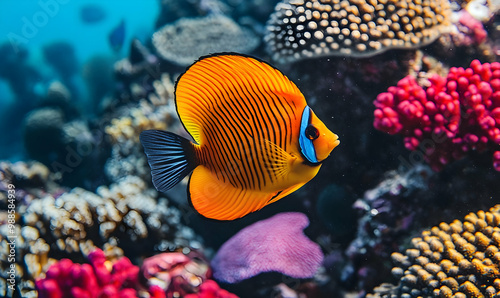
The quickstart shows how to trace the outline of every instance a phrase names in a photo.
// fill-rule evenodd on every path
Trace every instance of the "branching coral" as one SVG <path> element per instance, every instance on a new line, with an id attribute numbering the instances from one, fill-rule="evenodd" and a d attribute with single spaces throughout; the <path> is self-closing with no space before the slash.
<path id="1" fill-rule="evenodd" d="M 99 235 L 98 239 L 104 243 L 113 237 L 119 238 L 122 245 L 131 244 L 129 253 L 159 250 L 171 250 L 181 247 L 199 247 L 200 243 L 195 240 L 192 230 L 180 224 L 180 212 L 172 207 L 167 207 L 166 199 L 160 199 L 158 203 L 155 198 L 156 192 L 146 188 L 146 184 L 137 177 L 128 177 L 109 187 L 103 186 L 99 187 L 96 194 L 77 188 L 57 198 L 47 197 L 38 200 L 32 203 L 27 210 L 24 219 L 25 224 L 37 228 L 44 239 L 60 250 L 69 252 L 79 251 L 80 243 L 87 241 L 89 235 Z M 135 242 L 139 239 L 143 239 L 139 245 Z"/>
<path id="2" fill-rule="evenodd" d="M 167 128 L 174 129 L 180 125 L 177 120 L 177 116 L 173 102 L 174 93 L 174 85 L 169 76 L 164 73 L 159 80 L 153 81 L 153 87 L 155 91 L 149 95 L 148 100 L 144 99 L 140 100 L 137 107 L 124 110 L 123 115 L 117 117 L 111 120 L 111 122 L 105 129 L 106 134 L 109 136 L 113 145 L 111 151 L 111 158 L 106 162 L 105 171 L 107 175 L 112 181 L 116 181 L 128 175 L 133 175 L 150 180 L 150 175 L 143 149 L 139 142 L 139 135 L 143 130 L 152 129 L 157 129 L 166 130 Z"/>
<path id="3" fill-rule="evenodd" d="M 181 224 L 181 214 L 177 209 L 168 206 L 165 198 L 156 199 L 157 192 L 148 188 L 143 181 L 136 177 L 129 177 L 109 187 L 102 186 L 94 193 L 77 188 L 58 196 L 46 194 L 33 200 L 22 216 L 16 219 L 15 231 L 18 236 L 16 243 L 16 259 L 20 281 L 29 283 L 42 274 L 55 259 L 68 257 L 74 260 L 79 260 L 97 247 L 108 247 L 111 253 L 117 242 L 126 249 L 125 253 L 131 255 L 147 254 L 156 251 L 168 251 L 178 249 L 201 248 L 201 243 L 191 229 Z M 8 262 L 8 226 L 3 224 L 0 228 L 1 264 L 2 272 L 7 272 Z M 33 289 L 33 284 L 26 289 Z M 114 255 L 124 254 L 119 252 Z"/>
<path id="4" fill-rule="evenodd" d="M 462 158 L 470 151 L 476 150 L 480 152 L 487 150 L 493 151 L 493 167 L 500 172 L 500 63 L 486 63 L 482 64 L 477 60 L 473 60 L 469 68 L 451 68 L 446 78 L 435 75 L 429 78 L 429 86 L 425 89 L 418 85 L 413 77 L 407 77 L 401 80 L 397 86 L 389 88 L 387 92 L 379 94 L 374 103 L 377 108 L 374 112 L 374 127 L 390 134 L 402 134 L 405 138 L 405 146 L 410 150 L 421 150 L 429 163 L 435 170 L 439 170 L 449 162 Z"/>
<path id="5" fill-rule="evenodd" d="M 450 297 L 496 297 L 500 290 L 500 205 L 496 205 L 486 212 L 482 211 L 468 214 L 463 221 L 456 220 L 449 224 L 443 223 L 423 232 L 420 237 L 412 239 L 411 248 L 407 249 L 405 254 L 397 253 L 391 254 L 396 265 L 391 272 L 400 280 L 398 287 L 386 286 L 376 290 L 386 297 L 415 297 L 419 296 Z"/>
<path id="6" fill-rule="evenodd" d="M 167 126 L 167 119 L 157 119 L 161 117 L 150 118 L 146 117 L 140 108 L 134 108 L 130 110 L 130 116 L 126 116 L 121 118 L 116 118 L 111 121 L 111 125 L 107 126 L 105 130 L 107 134 L 111 136 L 114 142 L 124 142 L 125 140 L 132 139 L 136 144 L 139 140 L 139 135 L 141 131 L 150 129 L 154 129 L 165 130 Z M 164 117 L 167 118 L 168 114 Z"/>
<path id="7" fill-rule="evenodd" d="M 62 259 L 50 267 L 45 278 L 37 280 L 36 285 L 40 298 L 46 298 L 73 297 L 77 298 L 94 297 L 121 297 L 128 298 L 137 297 L 136 289 L 138 282 L 138 274 L 139 268 L 133 265 L 128 258 L 123 257 L 113 262 L 109 261 L 102 250 L 96 249 L 87 256 L 91 264 L 76 264 L 68 259 Z"/>
<path id="8" fill-rule="evenodd" d="M 144 99 L 140 100 L 137 107 L 126 110 L 125 114 L 121 117 L 112 119 L 110 125 L 106 126 L 105 131 L 111 138 L 113 143 L 123 143 L 130 139 L 135 143 L 139 143 L 139 135 L 143 130 L 152 129 L 166 129 L 169 123 L 176 118 L 175 108 L 173 104 L 174 92 L 174 84 L 168 74 L 164 74 L 158 80 L 153 81 L 153 87 L 155 91 L 148 96 L 148 100 Z"/>
<path id="9" fill-rule="evenodd" d="M 336 55 L 364 57 L 376 54 L 391 48 L 414 48 L 428 44 L 436 39 L 444 32 L 449 31 L 451 10 L 448 0 L 431 1 L 363 0 L 284 0 L 276 6 L 275 11 L 268 22 L 265 40 L 275 60 L 281 62 L 286 62 L 298 60 L 305 58 Z"/>

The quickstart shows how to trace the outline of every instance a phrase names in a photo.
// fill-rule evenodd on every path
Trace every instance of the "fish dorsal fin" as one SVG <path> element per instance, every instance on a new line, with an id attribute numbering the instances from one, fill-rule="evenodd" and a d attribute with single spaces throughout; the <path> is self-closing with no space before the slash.
<path id="1" fill-rule="evenodd" d="M 198 166 L 193 172 L 190 179 L 188 192 L 189 198 L 191 204 L 197 212 L 205 217 L 218 220 L 233 220 L 259 210 L 270 203 L 277 194 L 277 191 L 273 193 L 253 190 L 239 188 L 235 187 L 228 183 L 224 183 L 217 179 L 215 175 L 203 166 Z"/>
<path id="2" fill-rule="evenodd" d="M 225 121 L 231 121 L 231 117 L 236 117 L 249 124 L 247 128 L 250 132 L 255 129 L 255 120 L 252 120 L 252 111 L 263 113 L 265 109 L 273 111 L 274 115 L 284 115 L 296 119 L 300 118 L 299 114 L 306 105 L 305 98 L 295 84 L 278 70 L 266 63 L 257 59 L 232 53 L 226 53 L 201 58 L 187 69 L 185 73 L 181 75 L 177 81 L 175 94 L 177 111 L 181 121 L 188 132 L 198 144 L 202 144 L 204 136 L 211 133 Z M 272 116 L 273 119 L 280 119 L 280 116 Z M 281 122 L 273 125 L 283 125 Z"/>

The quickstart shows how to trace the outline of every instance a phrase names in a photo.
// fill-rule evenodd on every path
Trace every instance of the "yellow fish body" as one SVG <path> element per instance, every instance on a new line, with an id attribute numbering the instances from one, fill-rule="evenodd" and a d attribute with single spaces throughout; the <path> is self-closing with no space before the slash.
<path id="1" fill-rule="evenodd" d="M 282 198 L 300 188 L 317 174 L 322 162 L 339 143 L 338 137 L 321 122 L 307 105 L 304 97 L 296 85 L 279 71 L 263 61 L 237 54 L 228 53 L 203 57 L 188 68 L 176 83 L 175 98 L 179 118 L 196 144 L 170 132 L 150 130 L 142 132 L 140 137 L 151 168 L 154 186 L 160 191 L 167 191 L 192 171 L 188 188 L 188 196 L 193 207 L 204 217 L 220 220 L 232 220 L 242 217 Z"/>

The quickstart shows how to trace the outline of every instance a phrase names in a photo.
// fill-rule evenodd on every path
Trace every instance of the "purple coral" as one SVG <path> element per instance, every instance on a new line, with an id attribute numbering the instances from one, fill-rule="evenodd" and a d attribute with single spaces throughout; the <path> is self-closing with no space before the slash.
<path id="1" fill-rule="evenodd" d="M 260 273 L 275 271 L 296 278 L 310 278 L 316 273 L 323 260 L 323 254 L 319 246 L 304 235 L 303 229 L 309 225 L 309 221 L 305 214 L 289 212 L 291 213 L 281 213 L 246 227 L 222 245 L 211 263 L 214 271 L 213 277 L 221 282 L 236 283 L 254 276 Z"/>

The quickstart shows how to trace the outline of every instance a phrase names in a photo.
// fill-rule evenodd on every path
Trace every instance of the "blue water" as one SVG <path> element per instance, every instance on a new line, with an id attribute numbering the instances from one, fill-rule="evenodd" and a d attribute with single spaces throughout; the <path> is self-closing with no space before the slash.
<path id="1" fill-rule="evenodd" d="M 28 55 L 27 64 L 34 66 L 41 73 L 43 80 L 36 84 L 34 91 L 39 95 L 43 95 L 49 83 L 53 80 L 60 79 L 55 72 L 46 62 L 43 57 L 43 48 L 51 43 L 60 41 L 68 43 L 73 47 L 79 68 L 79 74 L 81 74 L 83 65 L 91 58 L 97 56 L 109 56 L 112 60 L 117 60 L 128 55 L 130 41 L 135 38 L 145 41 L 151 36 L 158 13 L 159 4 L 157 0 L 143 0 L 139 1 L 127 0 L 90 1 L 72 0 L 0 0 L 0 44 L 9 43 L 16 51 L 22 48 L 27 49 Z M 107 36 L 123 20 L 125 20 L 125 38 L 122 49 L 117 52 L 112 49 Z M 15 105 L 16 98 L 7 82 L 0 78 L 0 110 L 6 110 Z M 91 23 L 85 23 L 80 16 L 81 9 L 91 3 L 100 8 L 105 16 L 102 20 Z M 19 150 L 0 150 L 1 158 L 20 159 Z M 75 85 L 80 91 L 85 92 L 81 77 L 77 76 L 75 80 Z M 15 147 L 21 149 L 21 144 L 11 144 Z M 20 141 L 20 131 L 16 131 L 17 136 Z M 85 101 L 86 96 L 82 96 L 81 100 Z M 17 152 L 15 157 L 12 152 Z M 80 102 L 81 106 L 86 102 Z M 3 126 L 9 123 L 2 123 Z"/>
<path id="2" fill-rule="evenodd" d="M 24 0 L 1 0 L 0 5 L 0 41 L 9 40 L 9 33 L 15 34 L 22 38 L 22 43 L 31 50 L 37 50 L 45 44 L 58 40 L 66 40 L 74 45 L 78 58 L 83 61 L 95 54 L 101 52 L 111 52 L 107 37 L 109 33 L 122 19 L 126 19 L 127 35 L 124 45 L 127 45 L 133 37 L 145 38 L 153 29 L 153 25 L 158 12 L 157 0 L 143 0 L 139 1 L 125 0 L 91 1 L 65 0 L 42 0 L 38 1 Z M 92 3 L 102 7 L 106 14 L 105 19 L 101 22 L 89 24 L 83 23 L 80 17 L 80 10 L 86 3 Z M 25 24 L 32 24 L 35 29 L 34 33 L 26 29 L 31 26 Z"/>

